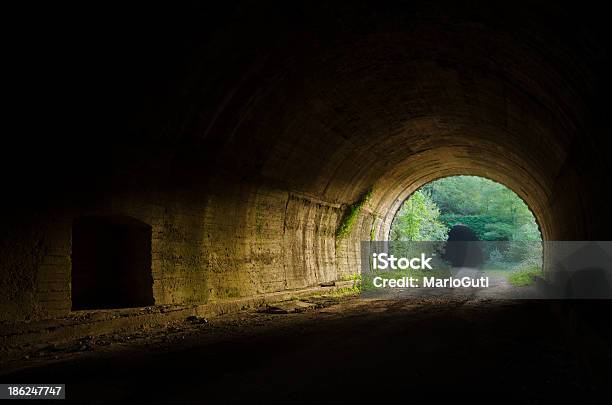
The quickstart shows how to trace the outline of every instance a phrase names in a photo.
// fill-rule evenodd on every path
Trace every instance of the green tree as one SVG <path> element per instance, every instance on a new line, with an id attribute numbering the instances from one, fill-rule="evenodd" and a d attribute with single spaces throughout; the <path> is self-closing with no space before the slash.
<path id="1" fill-rule="evenodd" d="M 440 210 L 430 196 L 426 191 L 416 191 L 409 199 L 405 201 L 396 216 L 392 225 L 391 232 L 391 240 L 398 241 L 429 241 L 442 240 L 446 239 L 449 228 L 439 220 L 440 214 Z"/>
<path id="2" fill-rule="evenodd" d="M 541 237 L 535 218 L 523 200 L 511 190 L 501 184 L 481 177 L 471 176 L 451 176 L 429 183 L 416 192 L 407 200 L 399 211 L 392 227 L 391 240 L 439 240 L 444 239 L 449 228 L 458 224 L 469 226 L 481 240 L 500 241 L 539 241 Z"/>

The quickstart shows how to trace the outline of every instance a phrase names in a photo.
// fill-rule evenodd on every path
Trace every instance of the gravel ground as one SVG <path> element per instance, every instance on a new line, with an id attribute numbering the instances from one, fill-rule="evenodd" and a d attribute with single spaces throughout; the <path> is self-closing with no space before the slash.
<path id="1" fill-rule="evenodd" d="M 446 393 L 478 400 L 479 394 L 504 393 L 497 402 L 546 403 L 555 398 L 583 399 L 604 386 L 600 384 L 602 377 L 585 368 L 546 302 L 418 298 L 386 300 L 353 297 L 320 297 L 307 300 L 284 302 L 254 311 L 246 311 L 210 319 L 190 317 L 183 321 L 134 333 L 99 336 L 33 350 L 20 359 L 3 364 L 0 381 L 66 383 L 67 399 L 101 404 L 120 399 L 150 403 L 336 402 L 396 400 L 419 397 L 434 399 Z"/>

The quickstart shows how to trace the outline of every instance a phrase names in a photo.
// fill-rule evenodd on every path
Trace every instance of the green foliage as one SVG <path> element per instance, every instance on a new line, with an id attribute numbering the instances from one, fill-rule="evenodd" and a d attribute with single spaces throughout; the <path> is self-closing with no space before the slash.
<path id="1" fill-rule="evenodd" d="M 335 289 L 321 296 L 325 296 L 335 298 L 341 298 L 347 296 L 356 295 L 360 293 L 361 291 L 361 284 L 359 283 L 354 283 L 356 284 L 352 287 L 347 287 Z"/>
<path id="2" fill-rule="evenodd" d="M 513 271 L 508 277 L 507 279 L 510 284 L 517 287 L 526 286 L 533 284 L 536 276 L 542 276 L 542 270 L 540 266 L 532 266 Z"/>
<path id="3" fill-rule="evenodd" d="M 482 241 L 540 241 L 541 237 L 535 218 L 525 203 L 511 190 L 500 184 L 484 178 L 472 176 L 451 176 L 429 183 L 413 194 L 403 205 L 396 216 L 391 231 L 391 240 L 444 240 L 448 230 L 455 225 L 462 224 L 471 228 Z"/>
<path id="4" fill-rule="evenodd" d="M 362 277 L 361 274 L 357 274 L 359 273 L 355 274 L 345 275 L 340 278 L 340 281 L 361 281 Z"/>
<path id="5" fill-rule="evenodd" d="M 362 209 L 365 205 L 371 198 L 373 193 L 373 189 L 371 189 L 360 197 L 358 201 L 348 206 L 344 214 L 336 231 L 336 239 L 339 240 L 345 237 L 350 233 L 352 228 Z"/>
<path id="6" fill-rule="evenodd" d="M 446 239 L 449 228 L 439 220 L 440 215 L 440 211 L 430 195 L 426 192 L 418 190 L 403 204 L 395 218 L 391 230 L 391 240 L 396 241 L 427 241 L 442 240 Z"/>
<path id="7" fill-rule="evenodd" d="M 501 184 L 481 177 L 469 176 L 452 176 L 435 181 L 423 187 L 423 189 L 430 190 L 434 201 L 445 215 L 441 219 L 449 227 L 461 223 L 472 228 L 481 240 L 491 240 L 508 241 L 512 240 L 533 241 L 541 240 L 540 233 L 533 215 L 523 200 L 511 190 Z"/>
<path id="8" fill-rule="evenodd" d="M 376 232 L 378 220 L 378 218 L 375 214 L 374 216 L 373 223 L 370 232 L 370 240 L 373 241 L 376 239 Z"/>

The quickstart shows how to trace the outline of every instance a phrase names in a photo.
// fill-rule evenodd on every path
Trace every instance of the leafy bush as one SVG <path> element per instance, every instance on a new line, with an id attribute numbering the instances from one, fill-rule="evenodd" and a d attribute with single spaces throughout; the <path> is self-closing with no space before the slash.
<path id="1" fill-rule="evenodd" d="M 391 230 L 391 241 L 427 241 L 446 240 L 449 228 L 439 220 L 440 212 L 430 195 L 422 191 L 416 191 L 401 207 L 393 222 Z"/>
<path id="2" fill-rule="evenodd" d="M 535 282 L 535 277 L 539 276 L 541 277 L 543 273 L 542 272 L 541 266 L 529 266 L 531 267 L 522 268 L 511 272 L 507 279 L 510 284 L 518 287 L 531 285 Z"/>
<path id="3" fill-rule="evenodd" d="M 502 262 L 504 260 L 504 256 L 502 252 L 497 248 L 494 248 L 489 254 L 489 262 L 496 263 Z"/>

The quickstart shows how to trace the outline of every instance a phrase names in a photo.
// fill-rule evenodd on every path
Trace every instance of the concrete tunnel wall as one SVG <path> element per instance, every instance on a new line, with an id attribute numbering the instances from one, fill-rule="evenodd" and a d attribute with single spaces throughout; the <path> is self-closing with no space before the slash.
<path id="1" fill-rule="evenodd" d="M 532 208 L 546 240 L 610 239 L 611 216 L 598 190 L 609 170 L 606 106 L 611 83 L 603 67 L 609 62 L 596 12 L 586 16 L 547 1 L 535 4 L 429 4 L 396 2 L 280 5 L 239 2 L 209 10 L 205 4 L 166 9 L 128 10 L 113 32 L 102 26 L 87 26 L 87 46 L 82 48 L 84 92 L 89 96 L 79 137 L 57 134 L 51 140 L 42 135 L 37 153 L 25 143 L 14 148 L 14 159 L 27 157 L 30 166 L 5 182 L 14 196 L 3 211 L 0 320 L 12 321 L 65 315 L 70 312 L 72 223 L 86 215 L 126 215 L 151 226 L 153 293 L 156 304 L 200 303 L 315 285 L 359 272 L 359 241 L 386 237 L 392 218 L 402 201 L 421 185 L 442 176 L 468 174 L 488 177 L 512 188 Z M 369 190 L 374 191 L 346 239 L 335 236 L 345 210 Z"/>

